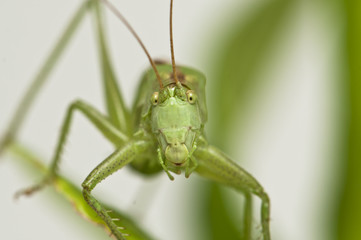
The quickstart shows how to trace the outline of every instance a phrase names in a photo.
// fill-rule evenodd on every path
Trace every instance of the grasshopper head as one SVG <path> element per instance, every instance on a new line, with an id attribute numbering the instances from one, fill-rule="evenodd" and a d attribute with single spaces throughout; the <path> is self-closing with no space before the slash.
<path id="1" fill-rule="evenodd" d="M 182 167 L 188 164 L 190 155 L 189 154 L 192 150 L 193 144 L 200 132 L 201 126 L 201 118 L 197 101 L 197 96 L 194 91 L 185 89 L 181 84 L 171 84 L 158 92 L 153 93 L 151 100 L 153 107 L 151 117 L 152 131 L 156 136 L 162 151 L 163 156 L 165 156 L 166 163 L 170 170 L 178 171 Z"/>

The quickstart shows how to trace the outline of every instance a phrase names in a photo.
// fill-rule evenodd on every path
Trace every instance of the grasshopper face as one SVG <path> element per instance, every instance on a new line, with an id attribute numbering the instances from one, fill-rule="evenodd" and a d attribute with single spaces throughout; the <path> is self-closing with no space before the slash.
<path id="1" fill-rule="evenodd" d="M 187 90 L 182 86 L 171 85 L 164 88 L 160 93 L 156 92 L 153 94 L 152 99 L 153 108 L 151 117 L 152 121 L 152 131 L 156 136 L 167 164 L 170 168 L 174 167 L 178 169 L 188 164 L 191 150 L 201 127 L 201 118 L 197 101 L 197 97 L 192 90 Z"/>

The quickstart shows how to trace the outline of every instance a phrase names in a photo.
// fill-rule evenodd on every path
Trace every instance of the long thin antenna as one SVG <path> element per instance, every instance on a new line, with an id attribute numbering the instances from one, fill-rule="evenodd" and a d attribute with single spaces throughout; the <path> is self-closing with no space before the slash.
<path id="1" fill-rule="evenodd" d="M 132 27 L 125 18 L 116 8 L 116 7 L 107 0 L 99 0 L 105 5 L 108 7 L 110 11 L 112 11 L 115 16 L 119 18 L 119 20 L 123 22 L 123 23 L 128 29 L 136 39 L 141 46 L 147 56 L 150 63 L 155 73 L 160 86 L 160 89 L 163 89 L 163 85 L 161 79 L 161 78 L 154 62 L 146 48 L 140 38 Z"/>
<path id="2" fill-rule="evenodd" d="M 176 82 L 177 86 L 179 82 L 177 76 L 176 71 L 176 67 L 174 54 L 173 39 L 173 20 L 172 22 L 173 14 L 173 0 L 171 0 L 170 5 L 170 24 L 169 22 L 170 28 L 170 40 L 171 56 L 173 72 L 173 76 L 175 80 L 175 84 Z"/>

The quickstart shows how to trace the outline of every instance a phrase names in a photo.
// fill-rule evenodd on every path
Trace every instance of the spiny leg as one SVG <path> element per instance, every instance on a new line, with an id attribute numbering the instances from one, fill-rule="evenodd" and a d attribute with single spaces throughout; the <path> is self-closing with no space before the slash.
<path id="1" fill-rule="evenodd" d="M 265 240 L 270 240 L 269 222 L 270 218 L 270 201 L 268 195 L 264 192 L 263 188 L 254 177 L 228 158 L 227 156 L 215 147 L 204 144 L 204 145 L 198 147 L 193 155 L 198 161 L 198 167 L 195 171 L 205 177 L 215 181 L 229 186 L 241 191 L 256 194 L 261 200 L 261 219 L 263 238 Z"/>
<path id="2" fill-rule="evenodd" d="M 22 195 L 30 195 L 35 192 L 41 189 L 47 184 L 51 182 L 56 175 L 58 165 L 60 161 L 62 152 L 67 136 L 69 132 L 73 116 L 73 113 L 77 110 L 83 114 L 84 114 L 87 119 L 91 121 L 98 130 L 109 140 L 117 146 L 121 146 L 128 141 L 128 137 L 117 129 L 108 119 L 91 106 L 82 101 L 78 100 L 69 106 L 66 116 L 61 129 L 61 132 L 54 155 L 51 163 L 49 172 L 47 176 L 38 184 L 29 188 L 23 190 L 16 193 L 15 198 L 17 198 Z"/>
<path id="3" fill-rule="evenodd" d="M 140 140 L 140 141 L 130 143 L 117 150 L 101 163 L 90 173 L 82 184 L 83 190 L 83 194 L 84 198 L 89 205 L 94 209 L 98 216 L 102 218 L 116 238 L 120 240 L 125 240 L 122 234 L 119 230 L 117 225 L 113 222 L 112 218 L 108 215 L 108 210 L 101 206 L 99 202 L 91 195 L 91 191 L 95 188 L 95 186 L 110 175 L 118 170 L 132 161 L 138 156 L 149 150 L 150 144 L 149 142 Z"/>

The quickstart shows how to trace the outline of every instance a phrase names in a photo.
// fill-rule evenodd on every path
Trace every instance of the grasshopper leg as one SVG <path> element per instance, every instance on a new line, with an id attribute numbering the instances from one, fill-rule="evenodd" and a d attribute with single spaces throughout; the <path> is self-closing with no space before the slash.
<path id="1" fill-rule="evenodd" d="M 190 153 L 189 154 L 189 160 L 190 160 L 186 168 L 185 175 L 186 178 L 189 178 L 190 174 L 198 167 L 198 163 L 196 158 L 193 157 L 193 154 L 194 152 L 197 148 L 197 144 L 195 141 L 193 144 L 193 147 Z M 192 166 L 190 169 L 190 165 L 192 164 Z"/>
<path id="2" fill-rule="evenodd" d="M 89 7 L 89 1 L 85 1 L 87 2 L 83 2 L 71 20 L 66 27 L 60 38 L 54 47 L 41 68 L 33 80 L 22 99 L 15 112 L 11 119 L 10 123 L 5 134 L 0 140 L 0 155 L 6 148 L 16 138 L 19 131 L 33 103 L 39 92 L 48 79 L 49 75 L 58 61 L 58 60 L 64 51 L 72 37 L 76 31 Z"/>
<path id="3" fill-rule="evenodd" d="M 68 109 L 65 119 L 62 126 L 61 131 L 55 152 L 51 163 L 50 170 L 47 176 L 38 184 L 26 189 L 19 191 L 15 194 L 15 199 L 23 195 L 30 195 L 35 192 L 41 190 L 45 185 L 49 184 L 56 175 L 59 163 L 61 159 L 61 155 L 67 136 L 69 132 L 74 112 L 77 111 L 81 112 L 92 123 L 93 123 L 96 128 L 100 130 L 105 137 L 118 146 L 122 146 L 127 140 L 128 142 L 128 137 L 119 130 L 104 116 L 91 106 L 82 101 L 78 100 L 71 104 Z"/>
<path id="4" fill-rule="evenodd" d="M 235 163 L 228 158 L 225 154 L 215 147 L 205 144 L 198 147 L 194 154 L 195 157 L 198 161 L 198 167 L 195 171 L 201 175 L 216 182 L 227 185 L 239 191 L 245 192 L 246 194 L 253 193 L 261 199 L 261 219 L 263 239 L 266 240 L 270 240 L 269 222 L 270 218 L 270 201 L 268 196 L 256 179 L 251 175 Z"/>
<path id="5" fill-rule="evenodd" d="M 82 184 L 83 190 L 83 196 L 86 201 L 93 209 L 103 220 L 108 226 L 113 235 L 119 240 L 123 240 L 125 239 L 122 234 L 119 230 L 117 225 L 113 222 L 112 218 L 108 215 L 108 211 L 91 195 L 91 191 L 95 188 L 95 186 L 110 175 L 129 163 L 135 159 L 136 157 L 141 155 L 148 150 L 149 146 L 149 142 L 138 140 L 140 141 L 130 143 L 118 149 L 114 152 L 106 159 L 97 166 L 87 177 Z"/>

